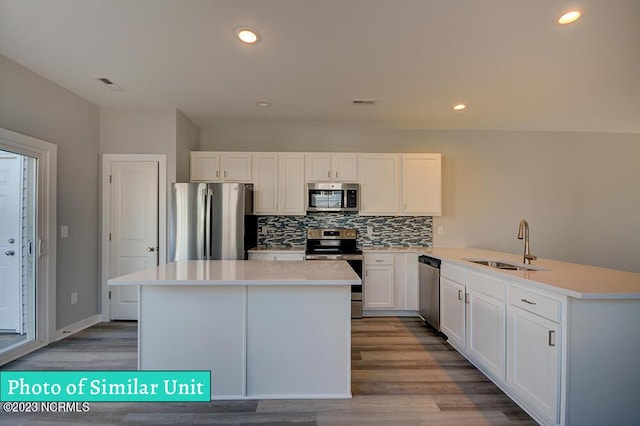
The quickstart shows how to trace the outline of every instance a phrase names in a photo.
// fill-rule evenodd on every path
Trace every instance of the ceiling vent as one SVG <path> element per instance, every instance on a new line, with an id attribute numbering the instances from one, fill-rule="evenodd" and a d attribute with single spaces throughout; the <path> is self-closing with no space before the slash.
<path id="1" fill-rule="evenodd" d="M 95 77 L 96 81 L 97 80 L 113 91 L 123 91 L 124 89 L 106 77 Z"/>
<path id="2" fill-rule="evenodd" d="M 378 102 L 376 100 L 372 99 L 353 99 L 352 102 L 353 105 L 374 105 Z"/>

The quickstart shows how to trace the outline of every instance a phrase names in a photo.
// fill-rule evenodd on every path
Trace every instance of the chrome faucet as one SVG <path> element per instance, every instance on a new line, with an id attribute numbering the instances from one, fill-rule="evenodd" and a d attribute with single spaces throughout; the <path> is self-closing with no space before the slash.
<path id="1" fill-rule="evenodd" d="M 529 227 L 528 223 L 525 218 L 520 221 L 517 239 L 524 239 L 525 241 L 523 260 L 523 263 L 531 264 L 531 261 L 537 259 L 537 256 L 530 254 L 529 239 Z"/>

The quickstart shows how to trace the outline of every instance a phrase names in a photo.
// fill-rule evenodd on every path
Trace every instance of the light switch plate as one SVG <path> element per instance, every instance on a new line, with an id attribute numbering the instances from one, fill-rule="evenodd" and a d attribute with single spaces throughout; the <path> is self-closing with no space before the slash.
<path id="1" fill-rule="evenodd" d="M 60 237 L 63 238 L 68 238 L 69 234 L 69 231 L 68 226 L 64 225 L 60 227 Z"/>

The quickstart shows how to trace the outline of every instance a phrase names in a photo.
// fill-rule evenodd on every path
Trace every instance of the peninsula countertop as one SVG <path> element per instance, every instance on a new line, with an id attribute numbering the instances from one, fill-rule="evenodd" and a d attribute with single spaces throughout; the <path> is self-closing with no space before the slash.
<path id="1" fill-rule="evenodd" d="M 472 263 L 465 259 L 493 259 L 521 263 L 523 259 L 521 254 L 514 254 L 474 248 L 436 248 L 422 250 L 421 253 L 457 263 L 466 267 L 472 267 L 496 275 L 513 278 L 531 285 L 562 293 L 568 296 L 581 299 L 640 299 L 640 274 L 631 272 L 541 258 L 534 261 L 533 266 L 545 268 L 545 270 L 514 271 L 497 269 Z"/>
<path id="2" fill-rule="evenodd" d="M 476 248 L 462 247 L 425 247 L 413 246 L 411 247 L 362 247 L 364 253 L 379 252 L 413 252 L 435 257 L 445 261 L 451 261 L 463 266 L 506 278 L 514 278 L 522 283 L 561 293 L 571 297 L 583 299 L 640 299 L 640 273 L 619 270 L 542 258 L 535 260 L 532 266 L 544 268 L 541 270 L 521 270 L 517 271 L 497 269 L 473 263 L 466 259 L 492 259 L 517 263 L 522 263 L 523 255 Z"/>
<path id="3" fill-rule="evenodd" d="M 362 282 L 358 276 L 345 261 L 304 262 L 296 261 L 280 261 L 228 260 L 192 260 L 188 261 L 177 261 L 108 280 L 108 285 L 298 285 L 357 285 Z"/>

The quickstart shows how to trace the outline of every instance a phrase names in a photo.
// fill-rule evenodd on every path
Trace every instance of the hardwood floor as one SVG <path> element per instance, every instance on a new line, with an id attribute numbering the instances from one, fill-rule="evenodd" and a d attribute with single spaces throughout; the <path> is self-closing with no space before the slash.
<path id="1" fill-rule="evenodd" d="M 352 400 L 250 400 L 187 404 L 124 404 L 90 403 L 90 412 L 74 414 L 59 413 L 30 415 L 0 413 L 0 424 L 5 425 L 152 425 L 211 425 L 232 424 L 279 425 L 536 425 L 534 421 L 432 330 L 425 327 L 417 318 L 367 318 L 352 321 Z M 100 324 L 0 368 L 15 370 L 111 370 L 136 368 L 137 324 L 132 321 Z"/>

